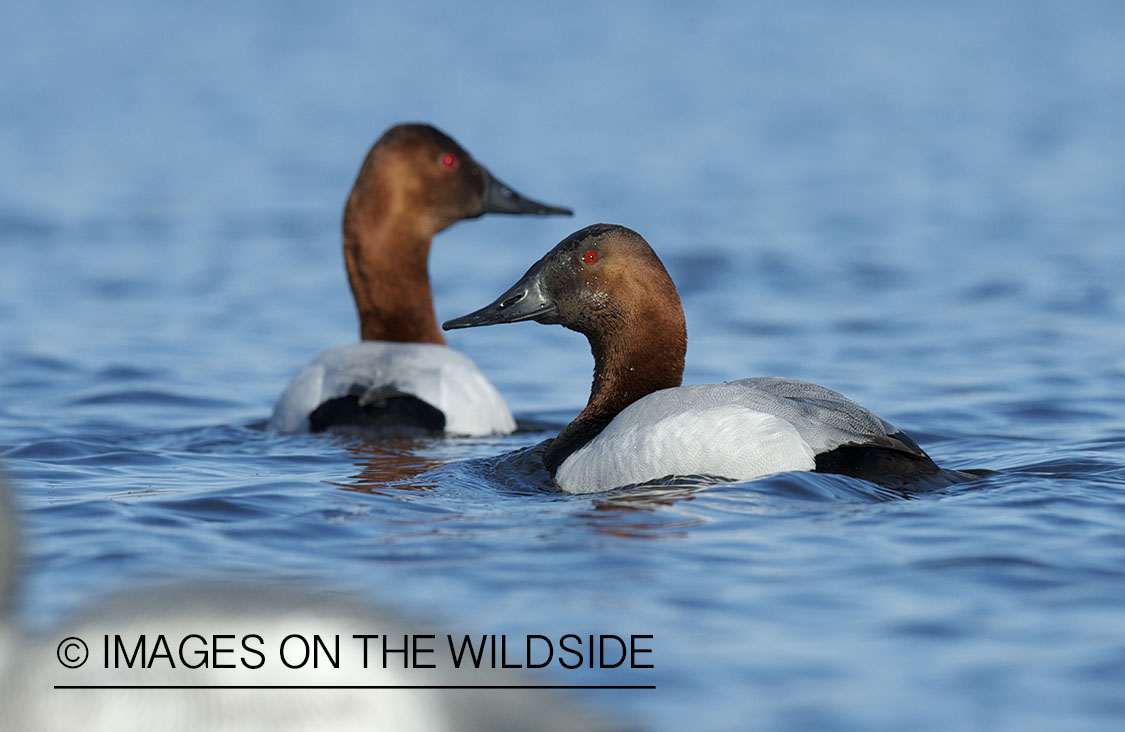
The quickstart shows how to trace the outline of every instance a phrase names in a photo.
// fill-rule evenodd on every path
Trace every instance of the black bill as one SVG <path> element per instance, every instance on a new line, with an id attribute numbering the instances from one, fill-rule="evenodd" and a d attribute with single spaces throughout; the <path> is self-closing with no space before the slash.
<path id="1" fill-rule="evenodd" d="M 441 326 L 446 330 L 539 319 L 556 312 L 556 304 L 546 292 L 544 277 L 545 268 L 538 262 L 514 285 L 492 303 L 470 314 L 447 321 Z"/>
<path id="2" fill-rule="evenodd" d="M 485 178 L 485 186 L 482 204 L 482 213 L 497 213 L 543 215 L 573 215 L 573 211 L 568 208 L 550 205 L 525 197 L 498 179 L 482 167 Z"/>

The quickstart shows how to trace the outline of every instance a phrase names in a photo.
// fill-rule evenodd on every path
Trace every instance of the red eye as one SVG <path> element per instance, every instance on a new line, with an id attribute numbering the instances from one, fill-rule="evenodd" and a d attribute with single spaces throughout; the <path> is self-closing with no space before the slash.
<path id="1" fill-rule="evenodd" d="M 446 153 L 442 158 L 442 163 L 446 168 L 453 169 L 457 164 L 457 158 L 452 154 Z"/>
<path id="2" fill-rule="evenodd" d="M 583 258 L 586 263 L 594 263 L 598 261 L 598 255 L 596 251 L 591 250 L 584 254 Z"/>

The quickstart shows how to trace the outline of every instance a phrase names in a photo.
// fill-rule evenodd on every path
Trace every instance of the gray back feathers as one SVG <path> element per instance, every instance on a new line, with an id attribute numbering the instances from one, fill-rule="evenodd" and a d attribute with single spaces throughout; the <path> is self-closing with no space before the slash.
<path id="1" fill-rule="evenodd" d="M 846 444 L 876 445 L 919 455 L 923 453 L 896 428 L 868 410 L 836 392 L 816 384 L 778 377 L 755 377 L 729 382 L 725 386 L 738 388 L 734 395 L 734 401 L 747 407 L 776 415 L 791 423 L 801 436 L 816 453 L 826 452 Z"/>

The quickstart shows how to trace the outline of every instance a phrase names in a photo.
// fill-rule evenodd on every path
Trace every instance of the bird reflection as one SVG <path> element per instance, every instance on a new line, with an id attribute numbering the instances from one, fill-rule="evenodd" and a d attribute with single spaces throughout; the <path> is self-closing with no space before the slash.
<path id="1" fill-rule="evenodd" d="M 344 447 L 355 463 L 358 472 L 349 477 L 347 482 L 326 481 L 345 490 L 370 493 L 387 488 L 399 490 L 422 491 L 436 489 L 437 483 L 417 480 L 419 476 L 450 461 L 421 454 L 427 444 L 426 440 L 401 438 L 397 439 L 379 439 L 371 438 L 357 441 L 349 441 Z"/>
<path id="2" fill-rule="evenodd" d="M 327 482 L 344 490 L 373 494 L 403 491 L 426 491 L 439 489 L 443 477 L 436 469 L 455 463 L 464 468 L 464 474 L 502 491 L 529 494 L 559 494 L 542 463 L 542 454 L 551 440 L 492 457 L 462 461 L 425 455 L 430 443 L 427 439 L 349 439 L 343 445 L 358 470 L 346 480 Z M 722 481 L 708 476 L 670 476 L 660 480 L 603 494 L 565 497 L 570 500 L 590 502 L 590 508 L 574 515 L 599 534 L 616 537 L 653 539 L 686 536 L 689 528 L 703 524 L 704 519 L 668 509 L 686 501 L 693 501 L 696 494 Z"/>
<path id="3" fill-rule="evenodd" d="M 694 500 L 694 495 L 707 488 L 710 483 L 697 477 L 688 480 L 671 478 L 617 491 L 595 499 L 593 510 L 579 514 L 597 533 L 622 538 L 678 538 L 687 536 L 686 530 L 702 524 L 703 520 L 695 517 L 689 518 L 664 510 L 681 502 Z"/>

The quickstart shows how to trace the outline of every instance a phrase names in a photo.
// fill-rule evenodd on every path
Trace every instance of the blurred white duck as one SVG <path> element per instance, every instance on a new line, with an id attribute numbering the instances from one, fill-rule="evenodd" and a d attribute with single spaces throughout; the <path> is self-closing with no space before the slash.
<path id="1" fill-rule="evenodd" d="M 334 592 L 270 585 L 193 584 L 153 587 L 111 597 L 64 626 L 46 629 L 33 636 L 21 630 L 12 614 L 18 563 L 14 514 L 0 477 L 0 730 L 15 732 L 175 732 L 249 732 L 397 730 L 404 732 L 505 731 L 558 732 L 620 729 L 578 711 L 545 692 L 534 690 L 316 688 L 312 689 L 114 688 L 129 686 L 451 686 L 531 683 L 523 673 L 473 669 L 466 663 L 459 671 L 441 663 L 438 653 L 422 657 L 439 668 L 403 670 L 400 654 L 392 654 L 388 669 L 382 668 L 381 646 L 372 646 L 367 665 L 352 635 L 377 634 L 395 639 L 392 647 L 402 646 L 402 635 L 442 633 L 437 623 L 415 628 L 387 612 Z M 289 670 L 280 660 L 279 646 L 289 634 L 327 639 L 342 638 L 338 669 L 326 663 Z M 150 659 L 159 636 L 165 636 L 173 660 L 158 659 L 147 669 L 136 656 L 132 668 L 106 660 L 103 638 L 109 636 L 111 658 L 117 634 L 132 652 L 143 634 Z M 299 643 L 291 642 L 290 662 L 297 666 L 303 652 Z M 85 663 L 76 668 L 63 667 L 60 657 L 75 661 L 88 651 Z M 217 656 L 210 652 L 205 666 L 201 652 L 216 647 L 231 649 Z M 187 662 L 200 667 L 186 668 L 179 654 L 183 641 Z M 58 689 L 54 686 L 105 686 L 97 689 Z M 260 657 L 244 649 L 258 649 Z"/>

